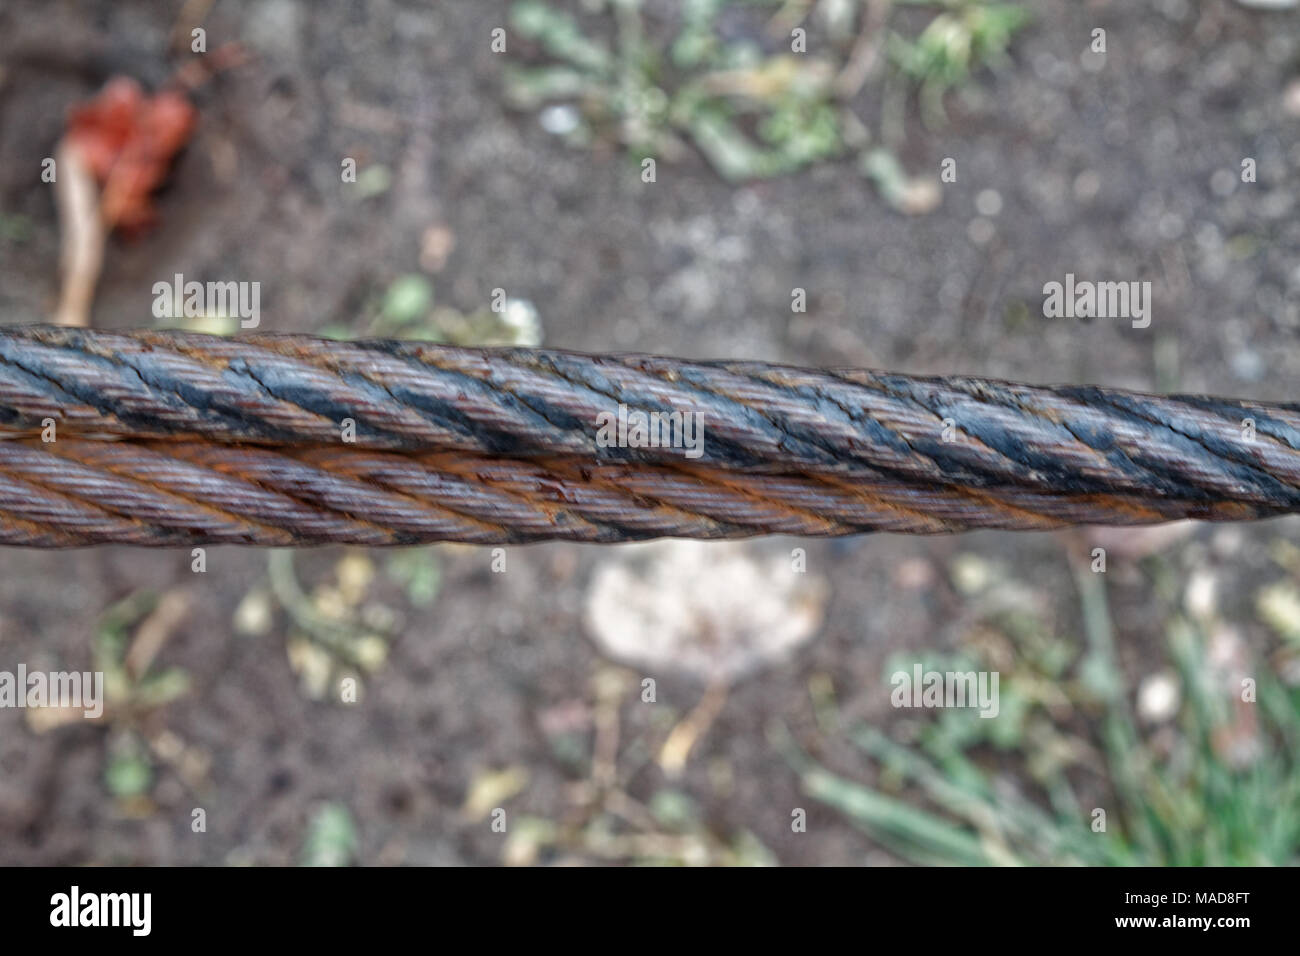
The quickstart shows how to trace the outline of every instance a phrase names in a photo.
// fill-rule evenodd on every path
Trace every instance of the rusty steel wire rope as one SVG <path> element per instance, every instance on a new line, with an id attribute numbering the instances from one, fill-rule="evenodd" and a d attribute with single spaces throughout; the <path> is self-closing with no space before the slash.
<path id="1" fill-rule="evenodd" d="M 665 536 L 723 538 L 761 534 L 838 535 L 875 531 L 939 533 L 979 528 L 1039 529 L 1081 524 L 1141 524 L 1184 518 L 1241 520 L 1300 512 L 1300 405 L 1185 396 L 1159 396 L 1090 386 L 1038 387 L 965 377 L 929 378 L 855 369 L 813 370 L 751 362 L 696 362 L 641 355 L 589 355 L 549 350 L 456 348 L 415 342 L 330 340 L 296 335 L 213 336 L 165 331 L 110 332 L 36 326 L 0 328 L 0 544 L 54 547 L 116 542 L 147 545 L 407 544 L 443 540 L 496 543 L 559 539 L 609 543 Z M 702 428 L 698 458 L 678 447 L 602 441 L 598 422 L 621 408 L 648 415 L 695 415 Z"/>

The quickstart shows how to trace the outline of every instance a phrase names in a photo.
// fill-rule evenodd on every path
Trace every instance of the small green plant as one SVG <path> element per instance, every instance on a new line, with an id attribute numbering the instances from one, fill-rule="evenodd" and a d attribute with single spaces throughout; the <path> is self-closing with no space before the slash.
<path id="1" fill-rule="evenodd" d="M 1181 691 L 1162 728 L 1145 728 L 1132 712 L 1128 682 L 1117 661 L 1103 576 L 1083 567 L 1077 573 L 1087 643 L 1082 654 L 1023 615 L 1003 616 L 993 630 L 1011 645 L 979 640 L 969 657 L 936 658 L 925 665 L 939 670 L 1003 669 L 1000 716 L 986 721 L 969 710 L 940 711 L 904 744 L 868 726 L 847 734 L 880 768 L 875 788 L 830 772 L 805 755 L 780 726 L 773 733 L 800 772 L 804 791 L 838 810 L 896 855 L 916 864 L 1293 865 L 1300 861 L 1300 691 L 1271 675 L 1294 670 L 1294 661 L 1283 666 L 1243 663 L 1252 685 L 1214 663 L 1212 621 L 1174 610 L 1167 626 L 1167 657 Z M 1157 589 L 1171 590 L 1174 575 L 1156 560 Z"/>
<path id="2" fill-rule="evenodd" d="M 400 628 L 400 616 L 384 603 L 367 599 L 377 571 L 370 559 L 360 552 L 348 552 L 335 564 L 332 577 L 307 590 L 301 585 L 294 561 L 295 551 L 277 548 L 268 555 L 269 593 L 255 592 L 259 601 L 273 598 L 286 612 L 290 622 L 286 648 L 291 668 L 299 675 L 304 695 L 318 701 L 345 686 L 340 682 L 353 681 L 352 687 L 359 687 L 361 679 L 378 671 L 386 662 L 392 637 Z M 261 626 L 247 634 L 269 629 L 269 618 L 260 613 Z"/>
<path id="3" fill-rule="evenodd" d="M 576 143 L 590 143 L 599 134 L 612 135 L 638 159 L 647 157 L 678 158 L 689 138 L 722 176 L 731 180 L 770 177 L 842 152 L 845 135 L 830 99 L 831 64 L 822 57 L 765 53 L 756 42 L 723 43 L 714 30 L 715 21 L 729 4 L 724 0 L 690 0 L 682 5 L 680 30 L 665 44 L 649 40 L 638 0 L 612 2 L 617 36 L 611 45 L 586 37 L 574 19 L 543 0 L 522 0 L 513 7 L 512 27 L 557 63 L 512 71 L 507 78 L 507 96 L 518 107 L 531 109 L 564 100 L 581 106 L 542 114 L 544 124 Z"/>
<path id="4" fill-rule="evenodd" d="M 753 866 L 774 864 L 774 855 L 749 830 L 723 835 L 716 833 L 705 812 L 688 793 L 671 786 L 659 786 L 643 801 L 628 791 L 627 784 L 642 772 L 655 749 L 622 731 L 623 709 L 636 679 L 632 672 L 605 664 L 592 676 L 591 737 L 554 726 L 546 734 L 556 757 L 567 763 L 578 778 L 569 789 L 570 805 L 560 821 L 522 813 L 513 821 L 502 854 L 505 864 L 531 865 L 541 861 L 587 860 L 645 865 L 700 866 Z M 478 808 L 467 819 L 483 818 L 509 782 L 511 794 L 523 788 L 520 769 L 486 776 L 488 787 L 480 780 L 466 806 Z M 657 711 L 656 729 L 669 736 L 676 719 L 669 707 Z M 482 791 L 493 792 L 492 799 L 484 798 Z"/>
<path id="5" fill-rule="evenodd" d="M 891 70 L 921 90 L 929 118 L 942 116 L 941 97 L 980 66 L 1003 58 L 1011 37 L 1028 19 L 1019 6 L 975 0 L 897 4 L 938 10 L 918 37 L 910 39 L 893 24 L 894 2 L 871 6 L 855 0 L 682 0 L 675 19 L 666 24 L 650 21 L 639 0 L 612 0 L 594 5 L 614 20 L 608 38 L 590 36 L 575 18 L 547 0 L 520 0 L 513 8 L 511 26 L 550 62 L 508 71 L 506 98 L 520 109 L 539 110 L 543 126 L 577 146 L 612 137 L 637 158 L 678 159 L 690 142 L 729 182 L 772 177 L 869 148 L 874 135 L 850 106 L 870 76 Z"/>
<path id="6" fill-rule="evenodd" d="M 188 601 L 182 591 L 171 591 L 160 596 L 150 591 L 138 591 L 107 608 L 100 618 L 93 648 L 94 670 L 103 674 L 103 719 L 109 731 L 104 786 L 123 806 L 140 813 L 148 811 L 148 794 L 154 782 L 154 761 L 142 727 L 157 711 L 188 693 L 191 679 L 181 667 L 157 668 L 153 665 L 160 651 L 188 612 Z M 42 730 L 64 725 L 80 716 L 78 710 L 51 709 L 31 712 L 36 718 L 35 729 Z"/>
<path id="7" fill-rule="evenodd" d="M 338 867 L 350 865 L 355 855 L 358 841 L 354 822 L 351 813 L 345 805 L 338 803 L 326 803 L 317 808 L 309 822 L 301 856 L 301 865 L 313 867 Z"/>
<path id="8" fill-rule="evenodd" d="M 468 313 L 436 303 L 433 282 L 422 274 L 412 273 L 399 276 L 391 282 L 370 310 L 371 314 L 360 333 L 345 325 L 330 325 L 319 331 L 322 336 L 338 339 L 350 339 L 358 335 L 427 341 L 464 346 L 515 346 L 534 347 L 541 344 L 541 323 L 535 307 L 526 300 L 502 297 L 494 301 L 493 305 Z"/>
<path id="9" fill-rule="evenodd" d="M 1006 50 L 1014 34 L 1028 22 L 1028 12 L 1019 6 L 1007 3 L 984 3 L 965 0 L 947 4 L 949 9 L 937 15 L 915 40 L 896 32 L 890 34 L 889 41 L 890 57 L 903 73 L 919 84 L 923 115 L 932 120 L 943 116 L 942 97 L 950 89 L 966 81 L 974 70 L 982 65 L 999 63 L 1006 59 Z M 922 0 L 909 0 L 914 5 L 935 6 Z"/>

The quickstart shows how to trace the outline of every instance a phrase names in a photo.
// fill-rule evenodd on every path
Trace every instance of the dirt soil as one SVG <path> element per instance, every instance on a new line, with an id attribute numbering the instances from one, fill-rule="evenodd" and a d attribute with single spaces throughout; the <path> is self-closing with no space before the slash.
<path id="1" fill-rule="evenodd" d="M 1300 399 L 1300 227 L 1294 183 L 1300 171 L 1299 20 L 1220 2 L 1044 2 L 1011 47 L 1011 63 L 951 96 L 946 129 L 911 128 L 901 158 L 910 171 L 936 170 L 950 156 L 959 170 L 935 213 L 911 219 L 894 212 L 848 161 L 738 188 L 722 182 L 698 156 L 661 166 L 653 185 L 619 149 L 571 150 L 501 100 L 503 57 L 489 50 L 490 29 L 507 23 L 507 2 L 221 0 L 206 18 L 210 46 L 239 40 L 255 57 L 200 91 L 201 126 L 160 199 L 161 227 L 134 244 L 113 240 L 94 308 L 97 327 L 150 326 L 153 282 L 180 274 L 261 281 L 263 331 L 308 331 L 357 320 L 396 276 L 420 270 L 421 240 L 432 226 L 449 228 L 457 244 L 434 279 L 439 302 L 471 312 L 499 287 L 536 305 L 549 347 L 756 359 L 1217 393 L 1272 400 Z M 595 679 L 608 668 L 581 620 L 587 581 L 615 551 L 559 544 L 509 549 L 507 573 L 492 573 L 487 550 L 442 549 L 443 588 L 430 609 L 413 608 L 389 585 L 404 625 L 355 706 L 308 699 L 289 661 L 283 612 L 261 637 L 236 635 L 231 612 L 267 579 L 263 553 L 213 548 L 200 575 L 185 552 L 108 549 L 61 552 L 0 551 L 0 664 L 86 669 L 103 609 L 138 590 L 185 592 L 191 605 L 159 659 L 190 674 L 190 693 L 142 719 L 143 737 L 182 748 L 199 767 L 158 759 L 147 801 L 112 799 L 104 781 L 116 731 L 85 725 L 35 733 L 20 710 L 0 710 L 0 863 L 291 863 L 299 859 L 309 818 L 323 800 L 344 804 L 355 819 L 359 863 L 498 864 L 502 837 L 461 811 L 472 781 L 487 768 L 523 767 L 528 784 L 506 805 L 516 814 L 563 820 L 586 766 L 558 756 L 548 728 L 565 713 L 589 745 Z M 807 547 L 809 569 L 830 582 L 824 622 L 813 642 L 734 687 L 675 785 L 699 803 L 709 831 L 725 839 L 749 830 L 784 864 L 890 863 L 894 859 L 837 815 L 811 804 L 766 733 L 776 718 L 810 740 L 815 727 L 809 680 L 829 674 L 844 714 L 885 722 L 891 715 L 880 671 L 898 649 L 951 646 L 960 600 L 941 570 L 961 551 L 995 560 L 1057 604 L 1060 630 L 1078 634 L 1078 611 L 1059 535 L 984 533 L 951 538 L 866 537 L 840 542 L 762 541 L 760 551 Z M 38 177 L 71 105 L 120 72 L 157 85 L 175 67 L 167 52 L 177 4 L 8 0 L 0 10 L 0 212 L 31 227 L 0 239 L 0 322 L 42 321 L 57 300 L 59 234 L 52 194 Z M 1154 282 L 1152 326 L 1042 319 L 1042 285 L 1070 274 Z M 1158 637 L 1142 581 L 1120 578 L 1112 598 L 1125 655 L 1137 660 Z M 656 747 L 665 723 L 630 690 L 621 709 L 623 752 Z M 1280 525 L 1231 528 L 1232 574 L 1249 581 Z M 361 201 L 338 181 L 341 156 L 390 169 L 388 191 Z M 656 675 L 660 705 L 680 718 L 702 698 L 702 682 L 667 671 Z M 298 560 L 304 582 L 323 580 L 342 552 L 320 550 Z M 666 784 L 651 760 L 624 783 L 644 800 Z M 1110 53 L 1098 71 L 1082 56 L 1094 26 L 1108 30 Z M 977 225 L 977 197 L 991 189 L 1002 202 Z M 809 807 L 808 833 L 791 833 L 791 807 Z M 1238 181 L 1242 157 L 1256 159 L 1258 183 Z M 808 313 L 791 314 L 793 288 L 808 289 Z M 828 764 L 856 771 L 852 754 L 826 751 Z M 207 833 L 191 832 L 192 808 L 206 809 Z M 934 572 L 900 580 L 900 567 Z M 1202 527 L 1191 541 L 1220 541 Z"/>

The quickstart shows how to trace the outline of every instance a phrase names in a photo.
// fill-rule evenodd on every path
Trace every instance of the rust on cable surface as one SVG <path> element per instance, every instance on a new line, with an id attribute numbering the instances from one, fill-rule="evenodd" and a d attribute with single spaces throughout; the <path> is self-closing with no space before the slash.
<path id="1" fill-rule="evenodd" d="M 1160 396 L 1089 386 L 1038 387 L 965 377 L 931 378 L 856 369 L 814 370 L 752 362 L 697 362 L 642 355 L 592 355 L 540 349 L 469 349 L 400 341 L 336 341 L 300 335 L 221 337 L 170 331 L 117 332 L 35 326 L 0 328 L 0 543 L 57 547 L 115 542 L 167 546 L 210 543 L 265 545 L 348 543 L 387 545 L 449 540 L 486 543 L 562 540 L 612 542 L 661 537 L 731 538 L 762 534 L 841 535 L 877 531 L 941 533 L 981 528 L 1040 529 L 1082 524 L 1143 524 L 1183 518 L 1242 520 L 1300 512 L 1300 405 L 1180 395 Z M 600 440 L 600 420 L 620 410 L 696 416 L 703 429 L 698 458 L 678 447 L 626 447 Z"/>

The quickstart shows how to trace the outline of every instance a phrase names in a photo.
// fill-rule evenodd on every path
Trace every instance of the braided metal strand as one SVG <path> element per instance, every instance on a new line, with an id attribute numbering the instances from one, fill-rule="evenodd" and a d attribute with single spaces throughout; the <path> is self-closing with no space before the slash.
<path id="1" fill-rule="evenodd" d="M 750 362 L 691 362 L 640 355 L 596 356 L 545 350 L 480 350 L 391 341 L 337 342 L 305 336 L 214 337 L 190 333 L 13 327 L 0 330 L 0 542 L 46 546 L 118 541 L 144 544 L 207 542 L 400 544 L 443 539 L 486 543 L 551 539 L 618 541 L 661 536 L 732 537 L 766 533 L 832 535 L 874 531 L 933 533 L 984 527 L 1024 529 L 1083 523 L 1138 524 L 1184 517 L 1236 520 L 1300 511 L 1300 405 L 1154 395 L 1093 387 L 1035 387 L 971 378 L 926 378 L 861 370 L 818 371 Z M 705 428 L 701 458 L 686 459 L 680 447 L 608 447 L 598 439 L 598 421 L 622 405 L 638 411 L 697 415 Z"/>
<path id="2" fill-rule="evenodd" d="M 0 539 L 2 543 L 54 547 L 116 542 L 145 545 L 241 544 L 248 545 L 364 544 L 397 545 L 450 540 L 481 544 L 518 543 L 552 539 L 606 543 L 660 537 L 737 538 L 769 533 L 821 536 L 879 531 L 931 534 L 984 528 L 1049 529 L 1084 522 L 1144 524 L 1186 517 L 1225 520 L 1265 517 L 1277 511 L 1224 502 L 1213 504 L 1131 496 L 1047 495 L 1023 489 L 927 488 L 818 475 L 741 473 L 705 466 L 586 462 L 568 458 L 515 459 L 451 453 L 400 453 L 313 446 L 274 448 L 178 441 L 150 443 L 69 439 L 47 444 L 34 440 L 0 441 Z"/>
<path id="3" fill-rule="evenodd" d="M 698 413 L 708 428 L 702 463 L 737 469 L 772 467 L 831 473 L 874 469 L 898 480 L 1022 486 L 1074 493 L 1119 491 L 1300 507 L 1300 405 L 1143 394 L 1091 387 L 1035 387 L 968 378 L 923 378 L 861 370 L 815 371 L 755 363 L 702 363 L 634 355 L 596 356 L 545 350 L 479 350 L 390 341 L 338 342 L 302 336 L 262 335 L 231 339 L 179 332 L 97 332 L 67 328 L 27 327 L 0 330 L 0 428 L 33 434 L 48 417 L 59 423 L 60 433 L 278 444 L 337 443 L 342 419 L 356 421 L 356 447 L 395 450 L 453 450 L 514 456 L 577 455 L 596 461 L 676 461 L 681 449 L 601 447 L 596 441 L 597 417 L 622 405 L 645 411 Z M 1254 422 L 1254 440 L 1245 440 L 1244 421 Z"/>

